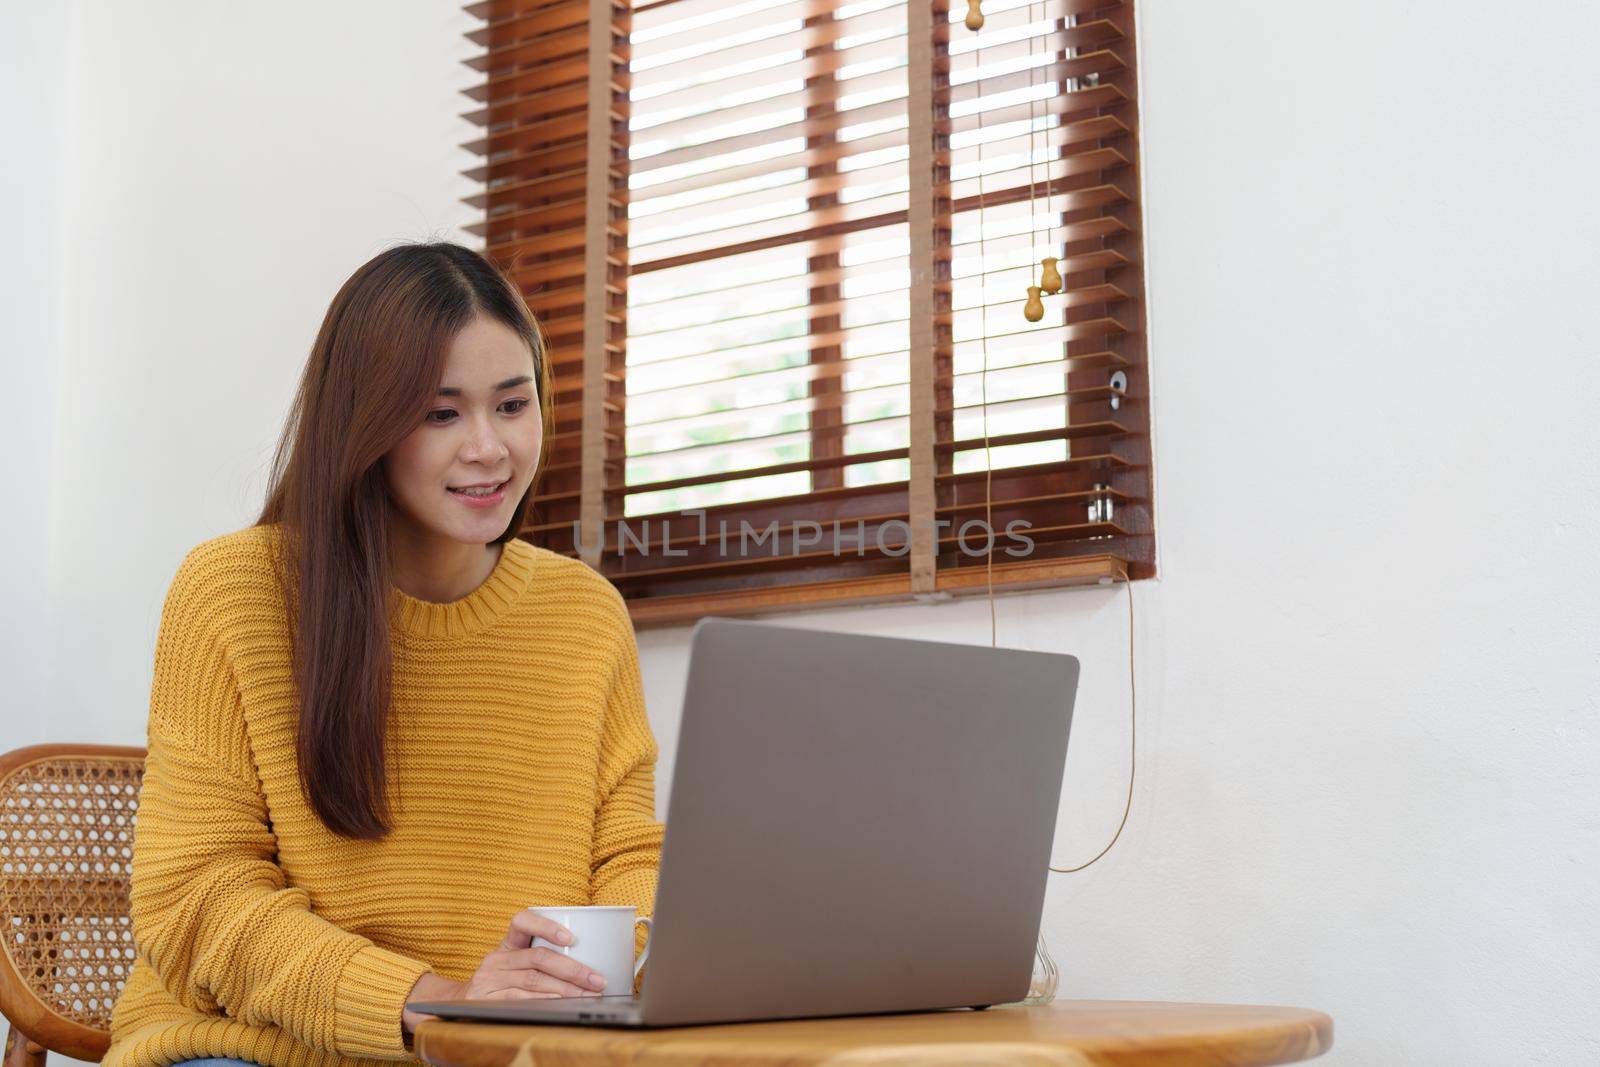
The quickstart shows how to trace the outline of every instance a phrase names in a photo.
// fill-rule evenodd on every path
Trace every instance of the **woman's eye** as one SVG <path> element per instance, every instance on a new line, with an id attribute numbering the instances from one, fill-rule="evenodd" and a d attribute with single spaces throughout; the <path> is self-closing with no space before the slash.
<path id="1" fill-rule="evenodd" d="M 428 413 L 424 420 L 436 424 L 444 424 L 455 419 L 456 413 L 450 409 L 437 409 Z M 517 414 L 530 402 L 526 399 L 516 398 L 503 403 L 501 407 L 508 414 Z"/>

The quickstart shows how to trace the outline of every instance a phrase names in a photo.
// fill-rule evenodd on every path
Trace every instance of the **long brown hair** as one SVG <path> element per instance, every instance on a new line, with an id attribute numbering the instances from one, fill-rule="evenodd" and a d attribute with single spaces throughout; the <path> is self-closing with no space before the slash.
<path id="1" fill-rule="evenodd" d="M 532 350 L 545 440 L 553 434 L 552 379 L 541 331 L 516 286 L 480 254 L 455 243 L 409 243 L 388 249 L 363 264 L 342 286 L 330 305 L 311 351 L 273 459 L 264 506 L 256 524 L 279 524 L 276 567 L 287 607 L 294 675 L 300 705 L 297 746 L 301 791 L 328 829 L 349 839 L 378 840 L 390 831 L 386 767 L 391 674 L 389 526 L 392 506 L 379 460 L 421 424 L 440 384 L 449 343 L 479 313 L 495 318 L 523 338 Z M 508 542 L 523 527 L 548 447 L 507 528 L 492 543 Z"/>

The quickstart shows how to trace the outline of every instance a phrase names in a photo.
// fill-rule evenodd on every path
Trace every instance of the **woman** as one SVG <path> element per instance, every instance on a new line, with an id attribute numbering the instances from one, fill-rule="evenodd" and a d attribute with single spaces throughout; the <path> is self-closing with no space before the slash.
<path id="1" fill-rule="evenodd" d="M 518 540 L 552 423 L 551 370 L 538 329 L 516 288 L 476 252 L 441 242 L 391 248 L 360 267 L 334 298 L 315 342 L 274 461 L 265 507 L 254 526 L 200 543 L 182 561 L 165 599 L 156 650 L 146 768 L 132 856 L 132 918 L 137 957 L 115 1008 L 107 1067 L 149 1067 L 214 1057 L 285 1067 L 410 1059 L 411 999 L 561 996 L 599 992 L 589 968 L 530 939 L 566 940 L 562 928 L 526 907 L 611 903 L 652 913 L 662 829 L 654 817 L 655 742 L 645 715 L 632 627 L 616 589 L 583 563 Z"/>

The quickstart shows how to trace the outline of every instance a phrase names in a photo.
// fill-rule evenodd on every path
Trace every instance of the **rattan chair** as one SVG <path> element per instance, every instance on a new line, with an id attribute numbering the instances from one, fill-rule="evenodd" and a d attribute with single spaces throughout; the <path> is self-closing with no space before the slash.
<path id="1" fill-rule="evenodd" d="M 30 746 L 0 755 L 0 919 L 4 932 L 4 951 L 0 953 L 0 1010 L 9 1022 L 4 1067 L 42 1067 L 48 1050 L 82 1060 L 99 1061 L 108 1047 L 111 1010 L 134 961 L 129 895 L 134 820 L 145 757 L 143 748 L 66 744 Z"/>

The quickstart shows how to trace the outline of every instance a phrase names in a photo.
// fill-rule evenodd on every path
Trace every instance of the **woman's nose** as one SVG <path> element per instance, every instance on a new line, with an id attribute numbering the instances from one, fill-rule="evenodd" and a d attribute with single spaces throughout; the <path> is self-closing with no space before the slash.
<path id="1" fill-rule="evenodd" d="M 492 421 L 488 419 L 479 419 L 472 422 L 471 429 L 463 448 L 464 457 L 476 461 L 486 460 L 495 462 L 510 452 L 496 431 Z"/>

